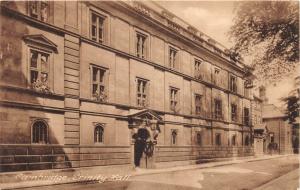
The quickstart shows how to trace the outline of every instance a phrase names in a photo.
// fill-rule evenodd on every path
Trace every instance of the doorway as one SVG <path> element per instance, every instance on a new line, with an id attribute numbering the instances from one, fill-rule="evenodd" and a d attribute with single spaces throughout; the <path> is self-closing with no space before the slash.
<path id="1" fill-rule="evenodd" d="M 147 141 L 149 137 L 150 139 L 150 135 L 147 129 L 143 128 L 142 128 L 138 130 L 139 131 L 135 134 L 134 155 L 134 163 L 136 167 L 147 168 L 149 168 L 149 156 L 145 153 L 148 153 L 144 150 L 146 150 L 149 143 Z"/>

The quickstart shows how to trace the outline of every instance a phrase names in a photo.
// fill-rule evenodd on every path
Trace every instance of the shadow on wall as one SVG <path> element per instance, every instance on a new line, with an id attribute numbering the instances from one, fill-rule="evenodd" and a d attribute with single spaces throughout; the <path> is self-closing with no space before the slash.
<path id="1" fill-rule="evenodd" d="M 0 18 L 1 22 L 0 41 L 0 99 L 1 103 L 0 116 L 0 172 L 5 172 L 29 170 L 49 169 L 60 168 L 68 168 L 72 167 L 69 157 L 65 153 L 66 146 L 59 145 L 50 125 L 46 128 L 49 139 L 47 143 L 36 140 L 40 143 L 32 143 L 33 139 L 33 131 L 32 124 L 38 119 L 48 125 L 46 112 L 39 108 L 39 109 L 27 107 L 16 102 L 21 102 L 27 104 L 41 105 L 39 101 L 44 98 L 52 98 L 51 95 L 47 95 L 28 89 L 29 80 L 23 73 L 23 67 L 27 61 L 22 59 L 30 55 L 22 55 L 27 51 L 22 49 L 23 37 L 30 33 L 25 23 L 17 20 L 3 6 L 7 7 L 10 9 L 17 10 L 16 2 L 13 1 L 1 2 L 1 13 Z M 40 137 L 46 134 L 41 130 L 35 130 L 36 135 Z M 64 114 L 62 111 L 60 114 Z"/>

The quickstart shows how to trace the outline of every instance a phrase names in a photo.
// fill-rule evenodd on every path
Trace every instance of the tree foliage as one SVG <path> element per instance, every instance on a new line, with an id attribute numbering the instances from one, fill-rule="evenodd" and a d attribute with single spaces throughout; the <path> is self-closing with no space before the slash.
<path id="1" fill-rule="evenodd" d="M 287 107 L 286 108 L 287 119 L 289 123 L 290 124 L 295 125 L 299 125 L 296 120 L 297 117 L 299 117 L 299 110 L 298 97 L 294 96 L 289 96 L 283 99 L 283 101 L 285 101 Z"/>
<path id="2" fill-rule="evenodd" d="M 245 1 L 237 3 L 235 10 L 235 14 L 234 23 L 230 30 L 229 34 L 235 45 L 232 49 L 232 51 L 241 53 L 244 56 L 249 57 L 255 69 L 257 75 L 266 79 L 276 79 L 292 71 L 299 61 L 299 1 Z"/>

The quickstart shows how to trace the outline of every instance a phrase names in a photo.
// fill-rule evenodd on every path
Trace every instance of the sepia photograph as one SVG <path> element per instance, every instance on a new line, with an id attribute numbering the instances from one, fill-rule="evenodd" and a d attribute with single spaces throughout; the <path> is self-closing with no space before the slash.
<path id="1" fill-rule="evenodd" d="M 231 190 L 300 190 L 300 177 L 299 163 L 300 122 L 299 5 L 297 0 L 94 0 L 0 0 L 0 190 L 20 189 L 31 190 Z"/>

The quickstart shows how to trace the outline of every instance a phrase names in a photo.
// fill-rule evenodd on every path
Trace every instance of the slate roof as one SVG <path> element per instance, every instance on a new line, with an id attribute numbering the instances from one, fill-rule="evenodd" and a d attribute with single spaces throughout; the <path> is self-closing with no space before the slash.
<path id="1" fill-rule="evenodd" d="M 262 117 L 263 119 L 272 118 L 281 118 L 286 116 L 285 113 L 273 104 L 264 104 L 263 106 L 262 113 Z"/>

